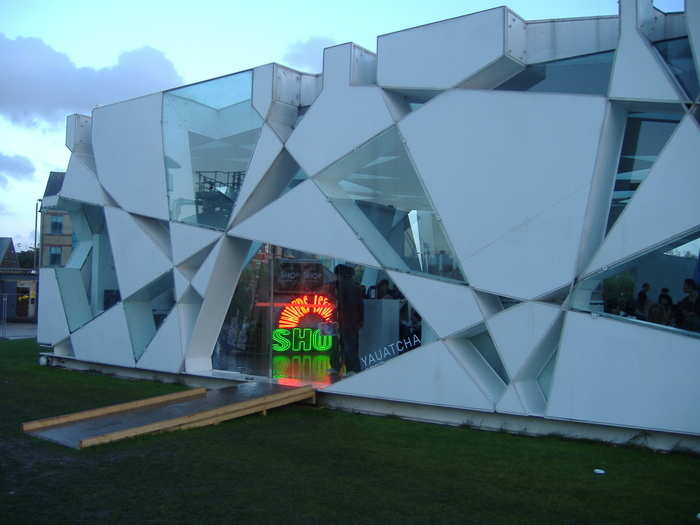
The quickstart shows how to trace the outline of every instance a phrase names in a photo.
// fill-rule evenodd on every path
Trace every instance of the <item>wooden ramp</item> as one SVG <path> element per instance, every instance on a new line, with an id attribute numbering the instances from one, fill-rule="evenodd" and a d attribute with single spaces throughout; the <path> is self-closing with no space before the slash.
<path id="1" fill-rule="evenodd" d="M 75 448 L 84 448 L 141 435 L 158 432 L 194 428 L 218 423 L 255 413 L 266 414 L 266 410 L 305 400 L 315 401 L 315 390 L 311 386 L 291 387 L 268 383 L 250 382 L 218 390 L 194 389 L 167 395 L 24 423 L 21 428 L 25 433 Z"/>

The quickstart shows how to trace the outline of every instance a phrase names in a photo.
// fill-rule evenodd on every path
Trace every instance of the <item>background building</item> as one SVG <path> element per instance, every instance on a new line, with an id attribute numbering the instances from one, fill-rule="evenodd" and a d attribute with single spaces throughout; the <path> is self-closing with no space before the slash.
<path id="1" fill-rule="evenodd" d="M 2 331 L 2 325 L 8 321 L 23 322 L 36 321 L 37 291 L 37 276 L 33 269 L 21 267 L 11 238 L 0 238 L 0 336 L 4 335 Z"/>
<path id="2" fill-rule="evenodd" d="M 495 428 L 625 439 L 644 431 L 653 447 L 700 446 L 700 389 L 695 372 L 700 364 L 700 303 L 697 288 L 700 241 L 700 131 L 697 108 L 700 49 L 700 3 L 690 2 L 685 13 L 662 13 L 648 0 L 620 0 L 620 16 L 527 22 L 503 7 L 378 37 L 377 55 L 350 43 L 325 49 L 323 74 L 309 75 L 275 64 L 95 109 L 91 116 L 69 116 L 66 143 L 72 154 L 60 192 L 43 206 L 70 213 L 74 241 L 71 256 L 59 267 L 42 269 L 39 339 L 63 359 L 150 370 L 319 386 L 328 403 L 355 409 Z"/>

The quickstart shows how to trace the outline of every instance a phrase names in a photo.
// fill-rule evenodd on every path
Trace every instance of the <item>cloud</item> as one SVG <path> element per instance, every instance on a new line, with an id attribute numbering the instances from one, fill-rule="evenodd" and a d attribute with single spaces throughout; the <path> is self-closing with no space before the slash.
<path id="1" fill-rule="evenodd" d="M 298 41 L 291 44 L 288 48 L 282 60 L 291 66 L 307 72 L 317 73 L 322 71 L 323 59 L 323 49 L 335 45 L 337 42 L 325 37 L 312 37 L 304 41 Z"/>
<path id="2" fill-rule="evenodd" d="M 102 105 L 177 86 L 183 82 L 172 64 L 161 51 L 148 47 L 122 53 L 115 66 L 98 69 L 76 66 L 66 54 L 56 51 L 40 39 L 19 37 L 13 40 L 0 33 L 0 70 L 2 74 L 0 85 L 0 112 L 16 125 L 35 126 L 41 121 L 52 123 L 62 122 L 66 115 L 75 112 L 89 114 L 96 105 Z"/>
<path id="3" fill-rule="evenodd" d="M 7 187 L 8 179 L 23 180 L 30 180 L 34 174 L 35 168 L 32 162 L 29 158 L 20 155 L 8 156 L 0 153 L 0 187 Z"/>

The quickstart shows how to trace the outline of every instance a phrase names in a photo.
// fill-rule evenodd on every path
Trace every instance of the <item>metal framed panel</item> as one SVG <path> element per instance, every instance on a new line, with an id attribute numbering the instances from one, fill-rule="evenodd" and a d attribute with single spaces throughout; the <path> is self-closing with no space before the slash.
<path id="1" fill-rule="evenodd" d="M 53 345 L 63 340 L 69 336 L 69 330 L 62 300 L 61 298 L 55 271 L 53 268 L 42 268 L 39 272 L 39 288 L 41 292 L 38 296 L 38 312 L 37 343 L 43 344 Z"/>
<path id="2" fill-rule="evenodd" d="M 629 259 L 670 239 L 700 225 L 700 209 L 697 204 L 697 195 L 700 195 L 700 179 L 697 166 L 700 165 L 700 128 L 692 116 L 686 115 L 680 123 L 654 163 L 648 176 L 636 191 L 632 199 L 613 226 L 585 272 L 586 276 L 606 266 Z M 673 204 L 664 207 L 663 220 L 659 220 L 656 211 L 660 200 Z"/>
<path id="3" fill-rule="evenodd" d="M 170 234 L 172 246 L 173 260 L 175 264 L 180 264 L 188 258 L 215 242 L 223 236 L 222 232 L 206 228 L 202 228 L 177 222 L 170 222 Z"/>
<path id="4" fill-rule="evenodd" d="M 92 141 L 99 180 L 112 197 L 127 211 L 164 220 L 169 219 L 161 123 L 162 93 L 158 93 L 115 104 L 94 108 L 92 122 Z"/>
<path id="5" fill-rule="evenodd" d="M 153 241 L 136 223 L 133 217 L 122 210 L 114 208 L 106 208 L 104 209 L 121 296 L 124 299 L 172 268 L 172 263 L 163 252 Z M 134 258 L 138 256 L 138 263 Z"/>
<path id="6" fill-rule="evenodd" d="M 700 435 L 700 417 L 697 410 L 700 398 L 696 372 L 700 366 L 699 339 L 658 329 L 580 313 L 567 312 L 566 319 L 546 415 L 549 417 L 611 425 Z"/>
<path id="7" fill-rule="evenodd" d="M 532 21 L 527 23 L 527 55 L 526 62 L 530 64 L 557 60 L 615 49 L 617 45 L 619 36 L 619 17 L 614 16 L 572 19 Z"/>
<path id="8" fill-rule="evenodd" d="M 445 337 L 483 322 L 482 315 L 472 290 L 468 286 L 454 284 L 401 272 L 388 270 L 387 273 L 413 306 L 417 309 L 420 314 L 430 325 L 440 337 Z"/>
<path id="9" fill-rule="evenodd" d="M 438 96 L 427 105 L 403 119 L 398 125 L 425 185 L 441 217 L 470 284 L 479 289 L 500 295 L 532 299 L 568 284 L 575 276 L 576 259 L 606 106 L 605 98 L 596 96 L 499 91 L 453 90 Z M 514 175 L 527 172 L 527 178 Z"/>
<path id="10" fill-rule="evenodd" d="M 184 352 L 181 341 L 179 317 L 175 308 L 168 315 L 163 322 L 152 341 L 148 345 L 144 353 L 138 361 L 136 367 L 147 369 L 173 373 L 177 373 L 181 371 L 184 363 Z"/>
<path id="11" fill-rule="evenodd" d="M 445 344 L 438 341 L 404 354 L 323 389 L 324 392 L 415 403 L 488 411 L 493 411 L 493 403 L 487 398 L 468 373 L 455 360 Z M 438 378 L 440 380 L 420 381 L 419 377 Z"/>
<path id="12" fill-rule="evenodd" d="M 377 268 L 380 265 L 318 188 L 313 181 L 309 180 L 302 183 L 254 215 L 237 225 L 229 231 L 230 235 L 274 244 L 311 253 L 335 257 Z"/>
<path id="13" fill-rule="evenodd" d="M 71 339 L 76 358 L 84 361 L 109 364 L 134 368 L 135 364 L 123 304 L 118 303 L 72 334 Z"/>
<path id="14" fill-rule="evenodd" d="M 91 136 L 92 130 L 91 121 L 91 117 L 84 115 L 76 114 L 72 114 L 66 117 L 66 139 L 65 143 L 67 148 L 72 152 L 87 149 L 92 144 Z"/>
<path id="15" fill-rule="evenodd" d="M 104 191 L 97 178 L 95 163 L 94 158 L 90 152 L 72 152 L 59 195 L 61 197 L 97 205 L 102 206 L 109 205 L 109 200 Z"/>
<path id="16" fill-rule="evenodd" d="M 685 2 L 685 19 L 687 26 L 687 33 L 695 65 L 695 69 L 700 76 L 700 4 L 696 1 L 689 0 Z M 667 38 L 671 38 L 671 36 L 667 36 Z"/>

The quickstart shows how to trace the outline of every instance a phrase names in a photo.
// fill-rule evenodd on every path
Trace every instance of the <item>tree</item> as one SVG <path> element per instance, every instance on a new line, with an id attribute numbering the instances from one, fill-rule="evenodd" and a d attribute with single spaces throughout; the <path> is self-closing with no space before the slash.
<path id="1" fill-rule="evenodd" d="M 30 248 L 25 250 L 17 252 L 17 257 L 18 263 L 20 268 L 34 268 L 34 258 L 35 250 L 32 248 Z"/>

